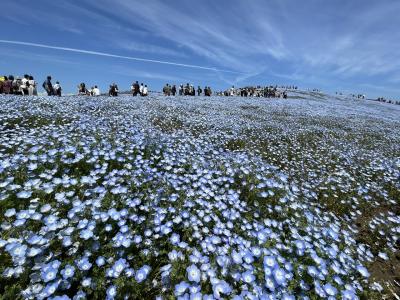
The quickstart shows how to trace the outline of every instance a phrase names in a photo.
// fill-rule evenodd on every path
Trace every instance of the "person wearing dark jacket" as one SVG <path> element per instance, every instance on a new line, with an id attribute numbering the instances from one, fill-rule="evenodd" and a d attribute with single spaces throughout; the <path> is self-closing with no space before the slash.
<path id="1" fill-rule="evenodd" d="M 12 85 L 12 81 L 6 76 L 4 76 L 4 80 L 2 90 L 3 88 L 2 93 L 6 94 L 10 94 L 11 92 Z"/>
<path id="2" fill-rule="evenodd" d="M 198 86 L 197 93 L 199 97 L 202 93 L 202 90 L 200 86 Z"/>
<path id="3" fill-rule="evenodd" d="M 177 91 L 176 88 L 176 87 L 174 84 L 171 89 L 171 92 L 173 96 L 175 96 Z"/>
<path id="4" fill-rule="evenodd" d="M 47 78 L 43 83 L 43 87 L 46 91 L 48 95 L 49 96 L 50 96 L 54 95 L 53 84 L 52 86 L 51 79 L 52 79 L 51 76 L 47 76 Z"/>
<path id="5" fill-rule="evenodd" d="M 133 84 L 132 93 L 133 91 L 133 96 L 137 96 L 138 95 L 140 91 L 140 87 L 138 81 L 137 81 Z"/>

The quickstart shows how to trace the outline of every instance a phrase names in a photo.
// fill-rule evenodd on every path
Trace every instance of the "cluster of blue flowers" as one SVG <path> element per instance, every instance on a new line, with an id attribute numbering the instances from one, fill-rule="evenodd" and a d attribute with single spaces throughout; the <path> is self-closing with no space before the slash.
<path id="1" fill-rule="evenodd" d="M 358 299 L 361 294 L 382 290 L 382 285 L 373 279 L 369 267 L 375 261 L 386 262 L 397 250 L 400 234 L 400 216 L 383 208 L 395 203 L 399 190 L 400 161 L 397 157 L 373 155 L 359 144 L 346 144 L 340 138 L 340 121 L 330 115 L 339 102 L 324 105 L 314 100 L 292 102 L 294 107 L 287 107 L 287 102 L 268 103 L 264 100 L 230 99 L 209 99 L 197 102 L 184 98 L 176 100 L 155 97 L 133 101 L 124 96 L 112 99 L 100 97 L 83 103 L 74 97 L 59 99 L 0 98 L 0 130 L 5 133 L 0 136 L 0 210 L 1 218 L 0 241 L 0 281 L 3 291 L 12 286 L 19 287 L 21 297 L 29 299 L 139 298 L 218 299 L 295 299 L 327 298 Z M 359 233 L 366 229 L 375 233 L 382 246 L 378 251 Z M 357 223 L 366 206 L 380 211 L 361 226 Z M 292 117 L 300 111 L 303 117 L 320 123 L 306 125 L 299 131 L 292 128 L 302 120 Z M 324 137 L 308 148 L 300 138 L 302 133 Z M 356 114 L 363 119 L 372 108 L 366 107 Z M 382 122 L 393 122 L 393 113 L 389 111 Z M 363 164 L 355 162 L 355 150 L 362 156 Z M 355 114 L 347 106 L 343 116 Z M 388 136 L 400 142 L 400 138 L 389 131 Z M 364 183 L 356 180 L 365 174 Z"/>

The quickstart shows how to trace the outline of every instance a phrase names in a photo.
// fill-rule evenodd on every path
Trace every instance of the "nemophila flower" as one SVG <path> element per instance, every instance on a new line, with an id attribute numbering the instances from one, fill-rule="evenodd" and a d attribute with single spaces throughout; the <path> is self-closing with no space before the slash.
<path id="1" fill-rule="evenodd" d="M 177 245 L 180 241 L 180 236 L 177 234 L 175 233 L 171 235 L 170 240 L 173 245 Z"/>
<path id="2" fill-rule="evenodd" d="M 359 299 L 356 295 L 354 291 L 350 290 L 345 290 L 341 292 L 342 299 L 347 300 L 354 300 Z"/>
<path id="3" fill-rule="evenodd" d="M 328 283 L 324 285 L 324 289 L 325 291 L 328 296 L 332 296 L 332 297 L 336 295 L 337 293 L 337 289 L 333 286 L 330 284 Z"/>
<path id="4" fill-rule="evenodd" d="M 240 264 L 238 265 L 242 264 L 242 256 L 240 252 L 233 251 L 231 255 L 232 257 L 232 259 L 235 264 Z"/>
<path id="5" fill-rule="evenodd" d="M 7 209 L 5 213 L 4 212 L 4 216 L 9 218 L 15 215 L 16 213 L 16 212 L 15 208 L 10 208 L 12 209 Z"/>
<path id="6" fill-rule="evenodd" d="M 362 265 L 358 265 L 356 268 L 359 273 L 364 277 L 368 278 L 370 275 L 370 274 L 367 269 L 363 266 Z"/>
<path id="7" fill-rule="evenodd" d="M 128 267 L 127 261 L 125 259 L 121 258 L 122 259 L 117 260 L 114 264 L 112 268 L 114 276 L 114 277 L 118 277 L 124 269 Z"/>
<path id="8" fill-rule="evenodd" d="M 34 257 L 42 253 L 42 250 L 39 248 L 30 248 L 28 251 L 27 256 L 30 257 Z"/>
<path id="9" fill-rule="evenodd" d="M 310 276 L 314 277 L 318 276 L 319 272 L 316 267 L 312 266 L 310 266 L 307 268 L 307 272 Z"/>
<path id="10" fill-rule="evenodd" d="M 94 235 L 92 231 L 90 230 L 82 230 L 80 233 L 80 237 L 85 240 L 87 240 L 93 237 Z"/>
<path id="11" fill-rule="evenodd" d="M 27 199 L 31 197 L 32 193 L 31 191 L 22 191 L 18 193 L 17 194 L 16 196 L 21 199 Z"/>
<path id="12" fill-rule="evenodd" d="M 250 284 L 250 283 L 254 282 L 255 278 L 255 277 L 251 271 L 247 271 L 242 274 L 242 280 L 246 283 Z"/>
<path id="13" fill-rule="evenodd" d="M 26 219 L 20 219 L 16 220 L 13 224 L 14 227 L 19 227 L 25 224 L 26 223 Z"/>
<path id="14" fill-rule="evenodd" d="M 47 285 L 46 286 L 42 291 L 40 294 L 40 295 L 44 297 L 44 298 L 49 297 L 54 294 L 57 291 L 59 284 L 56 280 L 56 282 L 51 283 Z"/>
<path id="15" fill-rule="evenodd" d="M 150 267 L 148 266 L 143 266 L 141 269 L 137 270 L 135 276 L 135 280 L 139 283 L 143 282 L 147 277 L 150 272 Z"/>
<path id="16" fill-rule="evenodd" d="M 273 276 L 275 280 L 275 282 L 279 285 L 286 285 L 286 272 L 282 269 L 278 267 L 273 270 Z"/>
<path id="17" fill-rule="evenodd" d="M 275 267 L 277 264 L 275 257 L 271 256 L 265 256 L 263 262 L 264 260 L 264 266 L 266 266 L 272 269 L 275 268 Z"/>
<path id="18" fill-rule="evenodd" d="M 6 246 L 6 251 L 8 251 L 12 257 L 20 258 L 25 257 L 27 249 L 27 246 L 16 242 L 15 243 L 11 243 Z"/>
<path id="19" fill-rule="evenodd" d="M 168 256 L 171 261 L 175 261 L 179 259 L 182 255 L 182 253 L 175 250 L 172 250 L 172 251 L 168 253 Z"/>
<path id="20" fill-rule="evenodd" d="M 92 265 L 89 261 L 88 257 L 85 257 L 81 258 L 81 259 L 77 261 L 77 265 L 80 270 L 82 271 L 86 271 L 91 270 L 89 269 L 93 266 Z"/>
<path id="21" fill-rule="evenodd" d="M 82 300 L 86 299 L 86 293 L 80 290 L 73 298 L 73 300 L 79 300 L 83 299 Z"/>
<path id="22" fill-rule="evenodd" d="M 105 260 L 104 257 L 100 256 L 96 259 L 96 262 L 97 266 L 101 267 L 102 266 L 105 264 Z"/>
<path id="23" fill-rule="evenodd" d="M 91 286 L 92 283 L 92 279 L 90 278 L 84 278 L 81 283 L 83 287 L 87 287 Z"/>
<path id="24" fill-rule="evenodd" d="M 203 298 L 203 296 L 201 292 L 197 292 L 195 293 L 191 293 L 190 296 L 190 300 L 202 300 Z"/>
<path id="25" fill-rule="evenodd" d="M 128 277 L 132 277 L 136 274 L 135 273 L 134 269 L 130 268 L 126 268 L 128 269 L 125 269 L 125 275 Z"/>
<path id="26" fill-rule="evenodd" d="M 117 289 L 115 285 L 113 285 L 109 287 L 106 292 L 107 299 L 114 299 L 117 295 Z"/>
<path id="27" fill-rule="evenodd" d="M 56 296 L 48 299 L 55 300 L 70 300 L 71 298 L 66 295 L 61 295 L 63 296 Z"/>
<path id="28" fill-rule="evenodd" d="M 267 287 L 270 291 L 274 292 L 277 286 L 275 282 L 272 277 L 269 277 L 269 276 L 265 278 L 265 283 L 266 289 Z"/>
<path id="29" fill-rule="evenodd" d="M 142 237 L 139 235 L 135 235 L 133 239 L 134 243 L 136 244 L 140 244 L 142 241 Z"/>
<path id="30" fill-rule="evenodd" d="M 180 284 L 175 285 L 175 290 L 174 295 L 176 296 L 180 296 L 184 294 L 189 287 L 190 285 L 187 283 L 182 281 L 182 282 L 178 283 Z"/>
<path id="31" fill-rule="evenodd" d="M 387 254 L 382 252 L 380 252 L 378 253 L 378 257 L 379 257 L 384 260 L 388 260 L 389 258 Z"/>
<path id="32" fill-rule="evenodd" d="M 215 298 L 220 299 L 225 295 L 229 295 L 230 294 L 232 290 L 228 283 L 222 280 L 221 280 L 212 285 L 213 290 L 213 294 Z"/>
<path id="33" fill-rule="evenodd" d="M 41 236 L 34 234 L 30 236 L 28 240 L 27 238 L 27 242 L 32 245 L 36 245 L 40 243 L 41 242 L 43 238 Z"/>
<path id="34" fill-rule="evenodd" d="M 68 247 L 72 245 L 72 241 L 71 237 L 67 236 L 65 236 L 62 241 L 62 245 L 65 247 Z"/>
<path id="35" fill-rule="evenodd" d="M 73 277 L 75 273 L 75 269 L 74 267 L 70 265 L 66 265 L 62 271 L 61 269 L 61 274 L 64 279 L 72 278 Z"/>
<path id="36" fill-rule="evenodd" d="M 187 271 L 188 280 L 192 282 L 196 282 L 198 283 L 200 282 L 201 274 L 200 270 L 194 265 L 190 265 L 192 266 L 187 267 L 186 271 Z"/>

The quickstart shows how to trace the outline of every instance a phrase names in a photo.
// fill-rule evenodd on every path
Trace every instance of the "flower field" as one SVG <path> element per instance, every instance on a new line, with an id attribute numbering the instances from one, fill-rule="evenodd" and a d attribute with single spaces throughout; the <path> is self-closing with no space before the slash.
<path id="1" fill-rule="evenodd" d="M 84 97 L 0 97 L 0 299 L 322 299 L 392 299 L 400 290 L 400 107 L 381 103 L 333 98 L 320 94 L 300 92 L 285 100 L 278 99 L 222 97 L 160 97 L 133 98 L 129 96 L 88 98 Z"/>

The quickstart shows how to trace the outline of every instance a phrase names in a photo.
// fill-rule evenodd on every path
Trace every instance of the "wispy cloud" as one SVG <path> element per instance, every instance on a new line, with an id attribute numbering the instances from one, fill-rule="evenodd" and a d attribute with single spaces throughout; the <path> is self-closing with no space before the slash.
<path id="1" fill-rule="evenodd" d="M 260 61 L 255 65 L 255 56 L 266 55 L 279 60 L 287 56 L 288 52 L 283 43 L 283 39 L 280 34 L 279 26 L 274 26 L 268 20 L 268 16 L 274 13 L 258 11 L 259 1 L 254 4 L 250 2 L 243 3 L 236 1 L 231 5 L 215 2 L 209 5 L 196 4 L 180 1 L 171 8 L 170 4 L 162 1 L 148 0 L 145 5 L 120 0 L 116 0 L 114 14 L 132 25 L 139 24 L 155 35 L 179 45 L 183 48 L 222 66 L 247 73 L 257 72 L 265 67 Z M 106 7 L 107 0 L 99 0 L 100 7 Z M 138 4 L 142 9 L 137 9 Z"/>
<path id="2" fill-rule="evenodd" d="M 16 45 L 42 48 L 56 50 L 72 52 L 90 55 L 100 56 L 114 58 L 136 61 L 144 62 L 161 64 L 170 65 L 181 67 L 199 69 L 203 70 L 223 72 L 232 73 L 239 73 L 234 71 L 219 69 L 215 68 L 196 65 L 186 64 L 167 61 L 156 60 L 127 56 L 118 55 L 109 53 L 93 51 L 81 49 L 71 48 L 65 47 L 61 47 L 49 45 L 34 43 L 19 41 L 4 40 L 0 40 L 0 43 Z"/>
<path id="3" fill-rule="evenodd" d="M 121 40 L 117 42 L 117 44 L 121 49 L 124 49 L 129 51 L 140 52 L 150 54 L 158 54 L 168 56 L 182 57 L 186 57 L 188 56 L 181 51 L 178 51 L 171 49 L 159 46 L 148 44 L 142 43 L 137 41 L 133 41 Z"/>

